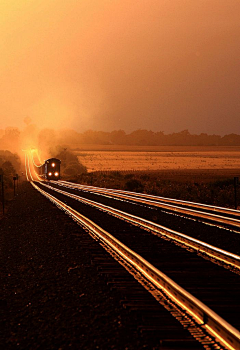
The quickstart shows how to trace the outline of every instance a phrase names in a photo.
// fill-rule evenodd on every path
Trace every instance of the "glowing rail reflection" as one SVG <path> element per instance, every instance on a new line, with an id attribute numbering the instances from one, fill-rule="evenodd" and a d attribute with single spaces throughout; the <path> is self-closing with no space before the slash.
<path id="1" fill-rule="evenodd" d="M 51 195 L 41 189 L 31 181 L 32 186 L 49 199 L 56 205 L 63 210 L 81 225 L 91 232 L 98 240 L 102 241 L 130 264 L 148 279 L 158 289 L 163 289 L 169 296 L 173 300 L 196 320 L 200 326 L 206 329 L 210 334 L 214 335 L 217 340 L 230 350 L 237 350 L 240 346 L 240 332 L 233 327 L 205 305 L 185 290 L 139 255 L 130 249 L 114 237 L 87 218 Z"/>
<path id="2" fill-rule="evenodd" d="M 119 218 L 127 221 L 139 226 L 144 229 L 149 230 L 153 233 L 172 238 L 177 242 L 179 242 L 198 251 L 202 252 L 217 260 L 223 261 L 224 263 L 232 265 L 236 268 L 240 269 L 240 257 L 237 255 L 211 245 L 183 234 L 147 220 L 127 213 L 102 204 L 94 201 L 83 198 L 77 195 L 72 194 L 61 190 L 46 184 L 42 182 L 42 185 L 54 191 L 62 194 L 69 197 L 86 204 L 90 205 L 106 212 Z"/>

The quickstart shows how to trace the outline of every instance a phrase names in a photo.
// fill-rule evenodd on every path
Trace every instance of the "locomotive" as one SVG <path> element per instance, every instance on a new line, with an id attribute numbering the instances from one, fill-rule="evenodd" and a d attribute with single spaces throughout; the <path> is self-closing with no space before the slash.
<path id="1" fill-rule="evenodd" d="M 60 160 L 56 158 L 50 158 L 46 160 L 45 161 L 42 165 L 38 167 L 39 172 L 39 176 L 44 179 L 51 180 L 59 180 L 60 178 L 60 168 L 61 160 Z"/>

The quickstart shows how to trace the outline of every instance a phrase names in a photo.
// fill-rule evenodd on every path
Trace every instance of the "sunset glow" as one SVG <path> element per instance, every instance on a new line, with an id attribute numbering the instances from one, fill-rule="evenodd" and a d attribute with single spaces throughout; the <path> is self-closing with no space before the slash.
<path id="1" fill-rule="evenodd" d="M 24 119 L 27 117 L 40 128 L 72 128 L 79 131 L 90 129 L 111 131 L 121 129 L 130 132 L 139 128 L 157 131 L 176 132 L 186 129 L 193 133 L 214 133 L 223 135 L 231 132 L 240 133 L 240 107 L 239 103 L 240 77 L 239 59 L 240 55 L 240 29 L 239 24 L 240 2 L 236 0 L 203 0 L 161 1 L 153 0 L 138 2 L 131 0 L 114 1 L 104 0 L 74 1 L 52 0 L 10 0 L 0 2 L 1 53 L 0 62 L 1 85 L 0 90 L 0 130 L 8 126 L 25 127 Z"/>

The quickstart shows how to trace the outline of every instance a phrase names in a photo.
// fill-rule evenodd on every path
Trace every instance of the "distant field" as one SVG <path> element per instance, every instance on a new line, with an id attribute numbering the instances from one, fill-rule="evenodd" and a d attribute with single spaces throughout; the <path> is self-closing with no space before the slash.
<path id="1" fill-rule="evenodd" d="M 240 147 L 220 147 L 212 146 L 208 147 L 196 146 L 189 147 L 183 146 L 135 146 L 105 145 L 101 146 L 91 145 L 75 145 L 74 152 L 78 157 L 81 163 L 87 167 L 88 172 L 99 171 L 117 171 L 124 170 L 128 171 L 135 170 L 173 170 L 196 169 L 240 169 Z"/>

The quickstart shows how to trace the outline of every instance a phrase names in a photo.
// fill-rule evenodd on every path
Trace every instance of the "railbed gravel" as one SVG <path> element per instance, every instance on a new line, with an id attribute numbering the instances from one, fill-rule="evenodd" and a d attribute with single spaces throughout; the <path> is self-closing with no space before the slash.
<path id="1" fill-rule="evenodd" d="M 143 334 L 138 331 L 139 315 L 122 307 L 118 291 L 110 288 L 91 260 L 91 255 L 85 245 L 81 245 L 81 238 L 76 242 L 75 234 L 85 236 L 86 232 L 33 188 L 30 183 L 24 182 L 18 190 L 18 194 L 13 200 L 5 217 L 0 221 L 1 265 L 2 313 L 1 338 L 3 343 L 0 349 L 90 349 L 155 349 L 154 343 Z M 99 244 L 92 240 L 92 245 Z"/>

